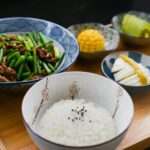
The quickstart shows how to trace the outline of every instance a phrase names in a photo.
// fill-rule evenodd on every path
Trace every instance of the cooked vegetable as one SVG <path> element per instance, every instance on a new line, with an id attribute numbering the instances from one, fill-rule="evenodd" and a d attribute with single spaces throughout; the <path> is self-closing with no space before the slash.
<path id="1" fill-rule="evenodd" d="M 83 52 L 89 52 L 87 53 L 93 52 L 105 50 L 104 49 L 105 40 L 104 37 L 98 30 L 94 29 L 86 29 L 82 31 L 81 31 L 78 36 L 77 39 L 78 42 L 80 47 L 80 51 Z"/>
<path id="2" fill-rule="evenodd" d="M 55 57 L 58 59 L 60 59 L 61 56 L 59 51 L 58 48 L 55 47 L 54 49 Z"/>
<path id="3" fill-rule="evenodd" d="M 14 51 L 12 54 L 7 57 L 8 62 L 13 58 L 19 58 L 20 56 L 19 52 L 18 51 Z"/>
<path id="4" fill-rule="evenodd" d="M 29 37 L 27 41 L 31 49 L 34 48 L 34 44 L 33 44 L 31 39 Z"/>
<path id="5" fill-rule="evenodd" d="M 142 37 L 149 38 L 150 36 L 150 23 L 143 19 L 135 15 L 130 14 L 126 14 L 126 16 L 125 14 L 122 20 L 122 30 L 123 32 L 136 37 Z"/>
<path id="6" fill-rule="evenodd" d="M 1 81 L 6 82 L 16 81 L 27 80 L 31 80 L 40 78 L 44 76 L 49 75 L 56 71 L 63 59 L 65 53 L 61 53 L 58 48 L 54 46 L 53 41 L 50 40 L 44 35 L 40 32 L 38 33 L 32 32 L 27 32 L 24 34 L 1 34 L 0 37 L 0 75 L 4 80 Z"/>
<path id="7" fill-rule="evenodd" d="M 19 81 L 21 79 L 21 75 L 23 71 L 24 65 L 24 64 L 23 62 L 19 68 L 17 76 L 17 77 Z"/>
<path id="8" fill-rule="evenodd" d="M 2 63 L 3 53 L 3 49 L 1 47 L 0 52 L 0 65 Z"/>
<path id="9" fill-rule="evenodd" d="M 47 43 L 46 46 L 49 52 L 52 52 L 54 49 L 53 42 L 51 41 Z"/>
<path id="10" fill-rule="evenodd" d="M 47 64 L 50 69 L 50 71 L 51 69 L 53 73 L 55 70 L 55 68 L 49 63 L 47 63 Z"/>
<path id="11" fill-rule="evenodd" d="M 34 46 L 36 46 L 36 43 L 32 36 L 32 33 L 28 32 L 26 34 L 31 40 Z"/>
<path id="12" fill-rule="evenodd" d="M 16 60 L 14 59 L 12 59 L 9 65 L 9 67 L 14 68 L 16 63 Z"/>
<path id="13" fill-rule="evenodd" d="M 25 58 L 25 56 L 23 55 L 21 56 L 20 56 L 16 63 L 14 67 L 16 68 L 17 67 L 24 62 Z"/>
<path id="14" fill-rule="evenodd" d="M 31 56 L 27 56 L 26 59 L 28 62 L 32 62 L 33 60 L 33 56 L 29 55 Z"/>
<path id="15" fill-rule="evenodd" d="M 64 52 L 63 54 L 62 52 L 61 57 L 55 65 L 55 69 L 58 68 L 62 61 L 64 57 Z"/>
<path id="16" fill-rule="evenodd" d="M 34 68 L 34 73 L 37 74 L 37 62 L 36 49 L 33 49 L 33 56 Z"/>
<path id="17" fill-rule="evenodd" d="M 39 31 L 39 36 L 42 44 L 45 45 L 49 42 L 47 38 L 40 32 Z"/>
<path id="18" fill-rule="evenodd" d="M 30 72 L 24 72 L 26 73 L 22 73 L 22 78 L 24 79 L 28 78 L 31 74 Z"/>
<path id="19" fill-rule="evenodd" d="M 48 68 L 47 64 L 43 62 L 43 66 L 47 74 L 47 75 L 51 74 L 51 70 Z"/>

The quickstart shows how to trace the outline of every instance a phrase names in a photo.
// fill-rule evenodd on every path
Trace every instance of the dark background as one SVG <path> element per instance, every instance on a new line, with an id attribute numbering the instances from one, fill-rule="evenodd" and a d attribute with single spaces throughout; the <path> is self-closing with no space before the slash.
<path id="1" fill-rule="evenodd" d="M 119 13 L 131 10 L 137 10 L 146 12 L 150 13 L 150 0 L 0 0 L 0 18 L 16 16 L 23 16 L 39 18 L 48 20 L 62 25 L 66 27 L 72 24 L 78 23 L 89 22 L 100 22 L 104 24 L 106 24 L 110 23 L 112 16 Z"/>

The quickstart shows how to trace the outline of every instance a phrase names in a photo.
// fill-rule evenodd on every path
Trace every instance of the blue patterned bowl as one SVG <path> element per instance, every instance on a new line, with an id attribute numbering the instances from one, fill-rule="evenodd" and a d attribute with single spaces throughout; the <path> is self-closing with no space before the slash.
<path id="1" fill-rule="evenodd" d="M 104 50 L 102 51 L 87 53 L 89 52 L 80 52 L 80 56 L 81 58 L 89 60 L 90 59 L 98 59 L 102 58 L 108 54 L 110 54 L 112 52 L 118 47 L 120 39 L 119 33 L 115 30 L 106 26 L 103 25 L 99 23 L 82 23 L 84 24 L 79 24 L 73 25 L 69 27 L 68 26 L 68 30 L 77 38 L 78 34 L 82 31 L 86 29 L 89 29 L 90 28 L 98 30 L 104 37 L 105 39 Z"/>
<path id="2" fill-rule="evenodd" d="M 134 11 L 130 11 L 128 12 L 122 13 L 117 15 L 112 18 L 112 20 L 113 28 L 117 30 L 120 34 L 122 38 L 125 43 L 137 46 L 144 46 L 149 44 L 150 42 L 150 38 L 135 37 L 125 33 L 122 31 L 121 26 L 122 19 L 125 14 L 132 14 L 137 16 L 149 22 L 150 22 L 150 14 L 144 13 L 145 12 Z"/>
<path id="3" fill-rule="evenodd" d="M 150 69 L 150 56 L 148 56 L 142 53 L 134 51 L 119 51 L 121 52 L 117 52 L 109 55 L 104 58 L 101 64 L 101 69 L 104 75 L 109 78 L 115 81 L 114 78 L 113 73 L 112 75 L 111 69 L 114 63 L 115 59 L 117 59 L 120 54 L 124 54 L 128 56 L 134 60 L 139 63 L 141 63 L 149 69 Z M 148 90 L 149 88 L 150 90 L 150 85 L 142 86 L 129 86 L 120 84 L 130 93 L 133 94 L 137 94 Z"/>
<path id="4" fill-rule="evenodd" d="M 52 39 L 62 47 L 65 52 L 65 57 L 57 71 L 55 73 L 63 72 L 64 71 L 68 69 L 76 60 L 78 56 L 79 52 L 79 48 L 77 42 L 75 38 L 68 30 L 61 26 L 57 24 L 44 20 L 32 18 L 24 17 L 14 17 L 12 18 L 8 18 L 0 19 L 0 35 L 1 33 L 16 32 L 24 32 L 29 31 L 33 32 L 33 31 L 37 32 L 41 32 L 47 36 L 48 37 Z M 36 82 L 39 80 L 29 80 L 31 81 L 27 81 L 7 82 L 0 82 L 0 90 L 19 93 L 19 91 L 24 91 L 27 89 Z"/>

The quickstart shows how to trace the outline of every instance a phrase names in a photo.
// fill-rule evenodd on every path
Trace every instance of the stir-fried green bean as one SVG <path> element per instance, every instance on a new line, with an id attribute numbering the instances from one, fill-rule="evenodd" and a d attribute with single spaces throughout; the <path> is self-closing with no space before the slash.
<path id="1" fill-rule="evenodd" d="M 17 67 L 22 63 L 24 62 L 25 58 L 24 54 L 23 56 L 22 54 L 17 61 L 14 67 L 16 68 Z"/>
<path id="2" fill-rule="evenodd" d="M 37 59 L 37 70 L 38 74 L 41 74 L 41 68 L 38 56 Z"/>
<path id="3" fill-rule="evenodd" d="M 34 44 L 33 44 L 31 39 L 29 37 L 27 40 L 28 44 L 32 50 L 33 47 L 34 49 Z"/>
<path id="4" fill-rule="evenodd" d="M 28 32 L 26 34 L 31 40 L 34 46 L 36 46 L 36 42 L 32 36 L 32 33 Z"/>
<path id="5" fill-rule="evenodd" d="M 28 42 L 26 41 L 24 41 L 25 47 L 29 52 L 31 49 L 31 48 Z"/>
<path id="6" fill-rule="evenodd" d="M 28 78 L 31 74 L 30 72 L 25 72 L 23 73 L 22 74 L 22 78 L 24 79 Z"/>
<path id="7" fill-rule="evenodd" d="M 49 42 L 47 38 L 44 36 L 46 35 L 44 35 L 40 32 L 39 31 L 39 36 L 41 41 L 43 44 L 44 45 L 45 45 Z"/>
<path id="8" fill-rule="evenodd" d="M 17 76 L 18 80 L 22 79 L 21 78 L 22 73 L 24 68 L 24 64 L 23 62 L 19 68 Z"/>
<path id="9" fill-rule="evenodd" d="M 62 53 L 60 58 L 56 64 L 55 67 L 55 69 L 57 69 L 61 63 L 64 57 L 65 53 Z"/>
<path id="10" fill-rule="evenodd" d="M 24 42 L 24 37 L 20 35 L 18 35 L 18 39 L 20 42 Z"/>
<path id="11" fill-rule="evenodd" d="M 26 59 L 27 62 L 32 62 L 33 60 L 33 56 L 29 55 L 31 56 L 27 56 Z"/>
<path id="12" fill-rule="evenodd" d="M 51 74 L 51 70 L 48 68 L 47 64 L 43 62 L 43 67 L 45 70 L 47 75 Z"/>
<path id="13" fill-rule="evenodd" d="M 25 63 L 25 67 L 24 65 L 26 71 L 31 73 L 31 71 L 27 63 Z"/>
<path id="14" fill-rule="evenodd" d="M 34 69 L 34 73 L 37 74 L 37 62 L 36 49 L 34 49 L 33 52 L 33 57 Z"/>
<path id="15" fill-rule="evenodd" d="M 60 52 L 58 48 L 54 46 L 54 42 L 48 38 L 40 32 L 39 33 L 31 32 L 27 32 L 24 34 L 11 34 L 13 33 L 7 34 L 1 34 L 0 37 L 0 67 L 3 67 L 4 69 L 8 67 L 11 72 L 13 72 L 13 78 L 10 73 L 10 79 L 8 74 L 7 76 L 7 81 L 8 81 L 29 80 L 41 78 L 43 76 L 49 75 L 56 71 L 62 61 L 64 57 L 64 53 Z M 1 77 L 4 73 L 2 75 L 0 71 L 0 73 Z M 15 76 L 16 73 L 16 78 Z"/>
<path id="16" fill-rule="evenodd" d="M 3 55 L 3 49 L 1 47 L 0 52 L 0 65 L 2 63 Z"/>
<path id="17" fill-rule="evenodd" d="M 53 41 L 51 41 L 47 43 L 46 46 L 49 52 L 52 52 L 54 50 Z"/>
<path id="18" fill-rule="evenodd" d="M 12 59 L 9 65 L 9 67 L 14 68 L 16 63 L 16 60 L 14 59 Z"/>
<path id="19" fill-rule="evenodd" d="M 55 70 L 55 68 L 49 63 L 47 63 L 48 66 L 51 70 L 53 73 Z"/>
<path id="20" fill-rule="evenodd" d="M 7 57 L 7 59 L 8 61 L 15 57 L 18 58 L 20 57 L 20 55 L 18 51 L 14 51 L 12 54 Z"/>
<path id="21" fill-rule="evenodd" d="M 55 57 L 58 59 L 60 59 L 61 55 L 58 49 L 58 48 L 55 47 L 54 49 Z"/>

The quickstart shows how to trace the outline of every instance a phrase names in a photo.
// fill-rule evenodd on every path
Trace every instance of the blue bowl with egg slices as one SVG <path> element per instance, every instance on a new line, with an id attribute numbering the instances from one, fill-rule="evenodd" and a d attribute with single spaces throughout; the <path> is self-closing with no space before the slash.
<path id="1" fill-rule="evenodd" d="M 101 68 L 102 72 L 106 77 L 111 79 L 115 81 L 116 82 L 113 74 L 111 70 L 115 61 L 119 56 L 120 54 L 124 54 L 128 56 L 128 57 L 133 59 L 135 62 L 143 64 L 150 72 L 150 56 L 144 54 L 139 52 L 133 51 L 120 51 L 109 55 L 104 58 L 101 64 Z M 119 84 L 122 86 L 131 94 L 138 94 L 144 92 L 145 92 L 150 89 L 150 84 L 145 85 L 141 86 L 131 86 L 131 85 Z"/>
<path id="2" fill-rule="evenodd" d="M 52 22 L 40 19 L 24 17 L 11 17 L 13 18 L 8 18 L 0 19 L 0 34 L 3 33 L 14 33 L 33 32 L 41 32 L 46 36 L 54 41 L 54 44 L 60 48 L 65 54 L 65 55 L 60 65 L 56 71 L 54 73 L 64 72 L 65 71 L 75 62 L 77 58 L 79 53 L 79 49 L 78 44 L 75 38 L 68 30 L 61 26 Z M 41 79 L 37 79 L 35 80 L 18 81 L 14 82 L 0 82 L 0 90 L 2 91 L 11 92 L 20 93 L 20 91 L 26 91 L 29 87 Z"/>

